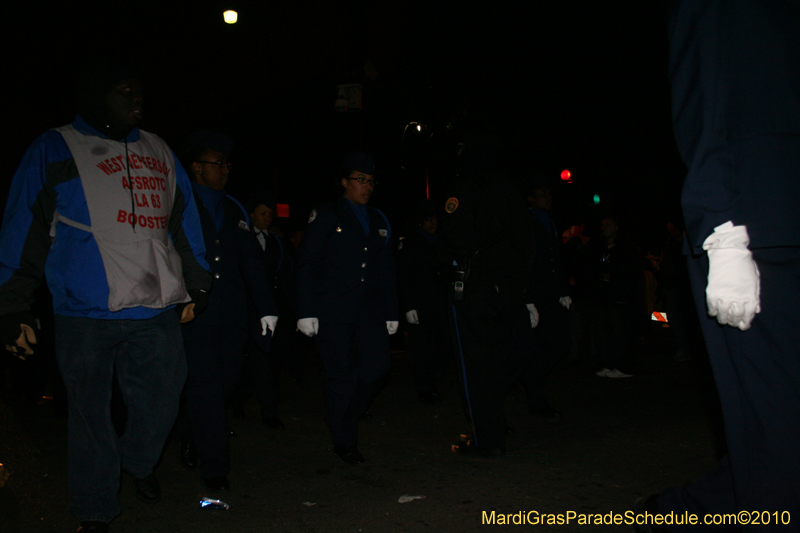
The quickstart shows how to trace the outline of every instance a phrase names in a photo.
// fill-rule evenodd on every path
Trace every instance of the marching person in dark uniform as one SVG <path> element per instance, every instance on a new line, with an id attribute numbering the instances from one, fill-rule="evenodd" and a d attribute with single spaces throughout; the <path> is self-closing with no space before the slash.
<path id="1" fill-rule="evenodd" d="M 600 377 L 608 377 L 614 379 L 633 377 L 635 314 L 639 283 L 642 273 L 641 263 L 635 248 L 625 237 L 620 235 L 620 228 L 616 218 L 609 216 L 602 219 L 600 226 L 601 233 L 587 245 L 588 261 L 587 267 L 589 291 L 592 301 L 592 340 L 600 369 L 595 374 Z"/>
<path id="2" fill-rule="evenodd" d="M 539 324 L 529 332 L 529 344 L 531 352 L 531 360 L 519 378 L 526 395 L 530 413 L 538 416 L 553 417 L 561 414 L 549 402 L 543 390 L 544 384 L 547 376 L 569 348 L 567 311 L 572 303 L 569 284 L 560 263 L 559 250 L 559 237 L 555 224 L 549 215 L 553 200 L 551 187 L 546 177 L 540 175 L 530 180 L 527 187 L 528 211 L 536 229 L 535 238 L 536 255 L 534 265 L 531 296 L 539 314 Z"/>
<path id="3" fill-rule="evenodd" d="M 259 320 L 255 309 L 251 309 L 251 326 L 242 373 L 242 380 L 234 399 L 234 411 L 244 416 L 244 404 L 254 392 L 261 406 L 262 423 L 269 429 L 286 429 L 279 415 L 280 393 L 280 371 L 285 363 L 294 363 L 290 359 L 293 355 L 292 345 L 296 335 L 300 335 L 296 330 L 296 294 L 293 261 L 281 238 L 270 230 L 276 209 L 276 202 L 272 194 L 264 191 L 255 195 L 248 203 L 255 235 L 262 250 L 266 273 L 272 292 L 273 299 L 281 319 L 273 336 L 262 336 Z"/>
<path id="4" fill-rule="evenodd" d="M 534 228 L 522 196 L 508 180 L 499 166 L 502 161 L 488 162 L 476 154 L 477 146 L 466 144 L 460 157 L 458 181 L 451 187 L 441 224 L 439 239 L 445 265 L 454 265 L 455 271 L 450 314 L 451 328 L 461 380 L 465 412 L 471 430 L 467 438 L 451 447 L 455 453 L 487 456 L 504 455 L 507 426 L 502 409 L 512 376 L 517 376 L 526 360 L 523 335 L 539 321 L 536 309 L 528 297 L 534 254 Z"/>
<path id="5" fill-rule="evenodd" d="M 800 226 L 797 211 L 800 200 L 800 34 L 797 29 L 800 12 L 800 1 L 750 0 L 673 2 L 670 29 L 670 75 L 672 87 L 673 123 L 678 147 L 688 168 L 682 196 L 691 282 L 724 418 L 727 455 L 700 480 L 638 501 L 636 511 L 675 515 L 696 514 L 700 519 L 698 526 L 639 524 L 639 531 L 707 531 L 702 519 L 709 514 L 739 517 L 742 522 L 720 527 L 714 531 L 747 531 L 790 531 L 800 514 L 800 424 L 800 335 L 797 328 L 797 303 L 800 298 Z"/>
<path id="6" fill-rule="evenodd" d="M 191 135 L 184 143 L 184 164 L 193 180 L 193 190 L 198 200 L 198 206 L 209 263 L 214 279 L 206 312 L 183 330 L 189 372 L 184 392 L 187 412 L 179 423 L 178 432 L 181 443 L 181 461 L 190 468 L 199 461 L 199 470 L 207 488 L 214 490 L 230 489 L 228 475 L 230 468 L 228 440 L 230 435 L 226 417 L 226 404 L 239 380 L 245 346 L 248 336 L 248 296 L 258 311 L 262 336 L 271 336 L 277 322 L 277 311 L 274 305 L 264 266 L 263 253 L 251 229 L 248 215 L 239 202 L 225 193 L 229 170 L 227 159 L 234 142 L 226 135 L 202 130 Z"/>
<path id="7" fill-rule="evenodd" d="M 366 462 L 358 447 L 358 421 L 382 387 L 390 367 L 389 335 L 394 334 L 398 328 L 394 263 L 392 255 L 389 222 L 380 210 L 366 206 L 375 187 L 373 158 L 364 152 L 353 152 L 346 157 L 340 181 L 344 193 L 342 197 L 313 211 L 298 252 L 298 329 L 309 337 L 315 336 L 322 361 L 327 423 L 330 429 L 335 453 L 346 464 L 360 464 Z"/>
<path id="8" fill-rule="evenodd" d="M 448 326 L 447 283 L 439 271 L 435 247 L 438 222 L 437 214 L 430 201 L 425 201 L 414 208 L 411 233 L 400 242 L 397 255 L 398 277 L 398 290 L 400 305 L 408 323 L 407 331 L 415 386 L 420 400 L 427 404 L 437 403 L 441 400 L 436 384 L 442 377 L 452 358 L 452 346 L 449 341 Z"/>

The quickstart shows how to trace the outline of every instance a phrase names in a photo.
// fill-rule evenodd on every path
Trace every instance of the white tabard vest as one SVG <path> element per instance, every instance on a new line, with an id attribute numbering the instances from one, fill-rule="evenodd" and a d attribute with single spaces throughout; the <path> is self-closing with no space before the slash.
<path id="1" fill-rule="evenodd" d="M 111 312 L 139 306 L 158 309 L 190 300 L 183 281 L 181 260 L 169 237 L 168 226 L 176 190 L 175 165 L 171 150 L 158 136 L 140 130 L 140 140 L 128 144 L 78 132 L 70 124 L 57 129 L 66 141 L 75 161 L 86 200 L 91 226 L 83 225 L 56 213 L 58 221 L 92 233 L 100 251 L 109 288 L 108 308 Z"/>

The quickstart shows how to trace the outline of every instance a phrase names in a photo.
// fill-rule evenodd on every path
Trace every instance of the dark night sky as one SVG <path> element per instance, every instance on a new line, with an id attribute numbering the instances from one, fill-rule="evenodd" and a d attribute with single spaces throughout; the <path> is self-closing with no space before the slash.
<path id="1" fill-rule="evenodd" d="M 6 17 L 3 32 L 7 94 L 3 164 L 3 202 L 9 179 L 28 144 L 42 131 L 72 120 L 72 73 L 96 48 L 111 48 L 136 61 L 146 80 L 144 129 L 156 132 L 173 145 L 193 129 L 210 128 L 231 132 L 237 142 L 233 191 L 239 193 L 256 184 L 276 189 L 280 200 L 291 204 L 294 217 L 303 218 L 312 204 L 323 199 L 342 152 L 360 145 L 379 154 L 381 184 L 373 202 L 397 216 L 406 202 L 424 195 L 422 173 L 407 159 L 410 170 L 400 171 L 402 131 L 409 121 L 421 121 L 435 137 L 454 118 L 485 126 L 505 147 L 520 169 L 557 173 L 570 168 L 576 183 L 561 190 L 563 222 L 572 223 L 597 191 L 604 202 L 629 213 L 632 220 L 647 220 L 646 213 L 660 214 L 676 204 L 683 171 L 672 140 L 667 74 L 666 9 L 657 2 L 628 1 L 609 3 L 565 1 L 543 3 L 497 2 L 479 4 L 406 1 L 336 3 L 332 2 L 196 1 L 186 10 L 170 2 L 143 1 L 98 8 L 66 2 L 47 8 L 16 5 Z M 362 114 L 334 113 L 335 85 L 354 82 L 364 85 Z M 241 23 L 227 27 L 220 18 L 224 6 L 237 7 Z"/>

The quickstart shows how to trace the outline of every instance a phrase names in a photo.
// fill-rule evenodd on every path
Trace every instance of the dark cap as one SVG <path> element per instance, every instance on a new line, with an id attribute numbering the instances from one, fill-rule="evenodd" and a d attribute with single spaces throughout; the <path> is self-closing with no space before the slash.
<path id="1" fill-rule="evenodd" d="M 199 149 L 218 151 L 227 158 L 234 147 L 234 142 L 232 138 L 225 134 L 219 132 L 208 130 L 202 130 L 191 133 L 181 144 L 181 151 L 185 153 Z"/>
<path id="2" fill-rule="evenodd" d="M 355 170 L 372 176 L 375 172 L 375 165 L 373 156 L 368 153 L 360 151 L 353 151 L 346 156 L 342 165 L 342 170 Z"/>

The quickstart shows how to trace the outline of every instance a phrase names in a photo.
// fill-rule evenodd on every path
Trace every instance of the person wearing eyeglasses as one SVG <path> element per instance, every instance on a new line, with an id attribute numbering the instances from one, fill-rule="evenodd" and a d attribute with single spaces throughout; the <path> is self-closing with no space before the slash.
<path id="1" fill-rule="evenodd" d="M 230 400 L 239 380 L 249 333 L 248 299 L 260 317 L 261 337 L 270 339 L 276 327 L 278 315 L 269 285 L 261 248 L 252 229 L 249 214 L 237 200 L 225 192 L 230 170 L 228 159 L 234 141 L 226 135 L 211 131 L 199 131 L 190 135 L 183 145 L 183 161 L 193 181 L 192 188 L 198 202 L 198 209 L 207 253 L 206 257 L 214 278 L 206 312 L 189 327 L 183 328 L 184 343 L 187 355 L 188 375 L 184 391 L 186 410 L 176 426 L 176 435 L 180 442 L 180 460 L 188 468 L 198 467 L 205 486 L 210 490 L 227 490 L 231 487 L 227 476 L 230 471 L 229 441 L 230 433 L 226 417 L 226 401 Z"/>
<path id="2" fill-rule="evenodd" d="M 398 326 L 394 263 L 391 246 L 391 229 L 388 219 L 381 211 L 367 205 L 375 187 L 373 156 L 363 152 L 353 152 L 346 157 L 339 182 L 344 194 L 337 200 L 313 210 L 298 251 L 297 275 L 299 330 L 309 337 L 314 337 L 323 363 L 323 376 L 326 411 L 325 420 L 331 431 L 334 453 L 344 463 L 354 465 L 366 462 L 358 447 L 358 422 L 380 390 L 389 371 L 390 359 L 389 335 L 394 334 Z"/>

